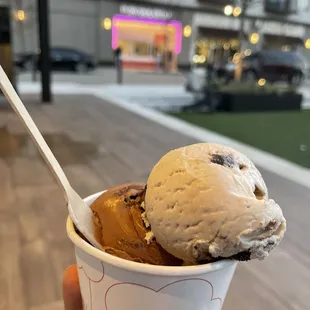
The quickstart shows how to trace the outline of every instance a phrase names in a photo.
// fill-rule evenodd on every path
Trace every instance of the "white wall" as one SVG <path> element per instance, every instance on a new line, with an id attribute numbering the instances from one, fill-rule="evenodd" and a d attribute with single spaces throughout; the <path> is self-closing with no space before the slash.
<path id="1" fill-rule="evenodd" d="M 50 37 L 52 46 L 65 46 L 74 47 L 90 53 L 95 54 L 96 48 L 96 32 L 95 32 L 97 21 L 97 9 L 96 11 L 97 2 L 93 1 L 77 0 L 50 0 Z M 13 21 L 14 45 L 14 50 L 17 52 L 28 52 L 33 51 L 39 46 L 37 35 L 38 33 L 36 0 L 23 0 L 23 8 L 26 13 L 26 19 L 22 24 L 22 28 L 19 22 Z M 12 0 L 13 8 L 15 8 L 15 1 Z"/>
<path id="2" fill-rule="evenodd" d="M 93 16 L 79 15 L 75 15 L 66 13 L 62 13 L 52 13 L 51 28 L 51 46 L 62 46 L 73 47 L 84 51 L 89 53 L 94 54 L 96 49 L 96 43 L 95 32 L 96 22 Z"/>
<path id="3" fill-rule="evenodd" d="M 51 44 L 54 46 L 65 46 L 74 47 L 95 55 L 96 47 L 95 28 L 97 23 L 96 20 L 96 1 L 74 0 L 50 0 L 51 24 Z"/>

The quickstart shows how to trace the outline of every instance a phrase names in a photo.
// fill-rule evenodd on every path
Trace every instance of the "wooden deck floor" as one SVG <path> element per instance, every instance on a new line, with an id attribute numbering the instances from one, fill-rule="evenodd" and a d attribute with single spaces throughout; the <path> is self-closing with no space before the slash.
<path id="1" fill-rule="evenodd" d="M 0 310 L 56 310 L 63 309 L 61 298 L 61 284 L 63 270 L 74 261 L 73 247 L 65 235 L 65 221 L 67 212 L 62 194 L 26 133 L 22 125 L 11 110 L 0 110 L 0 255 Z M 173 148 L 196 142 L 184 136 L 141 118 L 117 107 L 90 96 L 57 96 L 52 106 L 41 106 L 34 97 L 28 96 L 25 101 L 29 110 L 66 172 L 72 184 L 82 197 L 117 184 L 129 181 L 145 181 L 152 166 L 164 153 Z M 270 193 L 282 206 L 288 221 L 288 232 L 280 247 L 264 262 L 243 263 L 239 265 L 224 306 L 224 310 L 276 310 L 281 309 L 310 310 L 310 240 L 309 209 L 310 194 L 307 189 L 262 170 L 270 189 Z"/>

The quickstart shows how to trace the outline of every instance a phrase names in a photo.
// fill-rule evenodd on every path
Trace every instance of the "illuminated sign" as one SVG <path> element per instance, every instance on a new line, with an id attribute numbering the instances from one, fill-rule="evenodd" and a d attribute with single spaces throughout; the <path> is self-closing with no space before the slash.
<path id="1" fill-rule="evenodd" d="M 144 18 L 118 14 L 113 16 L 112 27 L 112 48 L 115 49 L 118 47 L 118 34 L 119 30 L 118 26 L 119 22 L 125 21 L 128 22 L 138 22 L 146 24 L 154 25 L 162 25 L 166 26 L 169 25 L 175 28 L 176 32 L 175 43 L 174 51 L 177 55 L 181 52 L 182 44 L 182 23 L 178 21 L 171 21 L 167 22 L 167 21 Z"/>
<path id="2" fill-rule="evenodd" d="M 126 15 L 141 17 L 145 18 L 156 19 L 166 20 L 171 19 L 173 15 L 171 11 L 163 10 L 163 9 L 144 7 L 136 6 L 132 5 L 122 4 L 120 7 L 120 13 Z"/>

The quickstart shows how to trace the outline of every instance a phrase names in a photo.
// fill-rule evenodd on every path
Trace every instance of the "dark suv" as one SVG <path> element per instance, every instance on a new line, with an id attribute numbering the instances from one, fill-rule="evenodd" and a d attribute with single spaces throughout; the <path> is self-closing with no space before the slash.
<path id="1" fill-rule="evenodd" d="M 253 54 L 244 58 L 242 65 L 242 79 L 246 82 L 253 82 L 261 78 L 263 78 L 270 82 L 284 81 L 298 86 L 308 74 L 308 66 L 307 62 L 299 52 L 284 52 L 277 50 L 263 50 Z"/>
<path id="2" fill-rule="evenodd" d="M 51 68 L 54 70 L 66 70 L 81 72 L 85 72 L 96 67 L 95 62 L 92 56 L 87 54 L 83 52 L 72 48 L 62 47 L 52 47 L 50 50 Z M 28 53 L 26 54 L 16 54 L 14 60 L 15 65 L 21 69 L 32 70 L 34 60 L 36 68 L 40 68 L 41 56 L 39 51 L 37 54 Z"/>
<path id="3" fill-rule="evenodd" d="M 52 47 L 50 50 L 51 66 L 53 70 L 67 70 L 81 72 L 85 72 L 95 67 L 95 65 L 93 57 L 83 52 L 72 48 L 62 47 Z M 37 66 L 40 67 L 41 57 L 39 52 L 37 59 Z"/>

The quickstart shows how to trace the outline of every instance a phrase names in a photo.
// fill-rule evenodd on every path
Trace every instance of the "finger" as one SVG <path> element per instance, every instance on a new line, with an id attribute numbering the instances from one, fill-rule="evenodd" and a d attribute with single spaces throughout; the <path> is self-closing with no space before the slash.
<path id="1" fill-rule="evenodd" d="M 81 295 L 79 283 L 77 265 L 73 265 L 66 269 L 64 273 L 63 284 L 63 296 L 64 300 L 65 310 L 82 310 L 83 308 L 82 297 Z"/>

